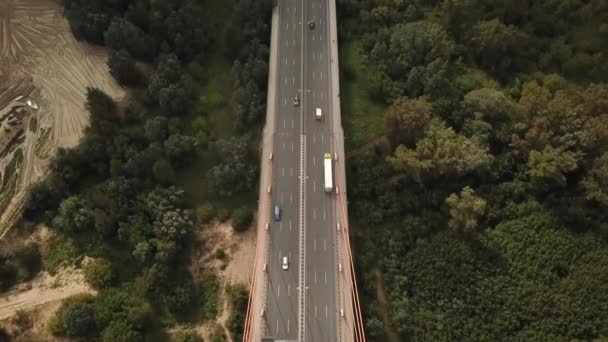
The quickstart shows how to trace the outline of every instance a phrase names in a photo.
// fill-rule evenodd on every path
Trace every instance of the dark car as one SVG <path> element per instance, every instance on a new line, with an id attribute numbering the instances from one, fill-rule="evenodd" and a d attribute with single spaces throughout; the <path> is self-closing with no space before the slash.
<path id="1" fill-rule="evenodd" d="M 280 221 L 281 219 L 281 210 L 279 206 L 277 205 L 275 205 L 274 210 L 274 217 L 275 221 Z"/>
<path id="2" fill-rule="evenodd" d="M 314 21 L 310 20 L 309 22 L 308 20 L 308 25 L 311 30 L 314 29 L 315 26 Z"/>

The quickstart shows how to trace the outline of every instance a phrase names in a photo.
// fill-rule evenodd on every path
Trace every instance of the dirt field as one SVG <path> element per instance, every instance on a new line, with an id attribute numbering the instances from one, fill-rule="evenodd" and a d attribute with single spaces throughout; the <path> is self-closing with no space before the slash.
<path id="1" fill-rule="evenodd" d="M 58 2 L 51 0 L 0 0 L 0 174 L 2 181 L 0 189 L 0 239 L 19 216 L 27 186 L 45 175 L 50 158 L 58 147 L 72 147 L 78 143 L 88 122 L 88 114 L 84 109 L 86 87 L 98 87 L 116 99 L 123 98 L 124 92 L 110 76 L 105 63 L 107 57 L 104 49 L 79 43 L 73 38 Z M 22 154 L 22 161 L 13 160 L 18 152 Z"/>
<path id="2" fill-rule="evenodd" d="M 206 323 L 193 327 L 207 340 L 211 340 L 211 335 L 217 325 L 224 329 L 228 337 L 228 341 L 232 341 L 230 338 L 225 325 L 229 317 L 230 310 L 225 291 L 226 285 L 242 283 L 249 287 L 255 249 L 256 234 L 255 233 L 255 222 L 247 231 L 236 234 L 229 223 L 219 223 L 202 227 L 199 234 L 199 240 L 205 241 L 205 245 L 210 247 L 204 247 L 199 250 L 199 254 L 194 255 L 192 271 L 195 277 L 199 268 L 210 269 L 214 270 L 220 278 L 221 284 L 221 299 L 219 311 L 216 321 Z M 224 250 L 227 256 L 226 260 L 223 261 L 216 258 L 215 253 L 220 248 Z"/>

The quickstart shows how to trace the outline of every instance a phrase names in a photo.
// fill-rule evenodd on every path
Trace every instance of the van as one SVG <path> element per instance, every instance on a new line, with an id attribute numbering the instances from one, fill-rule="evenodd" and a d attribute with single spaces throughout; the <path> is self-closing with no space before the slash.
<path id="1" fill-rule="evenodd" d="M 320 120 L 322 117 L 322 112 L 321 108 L 316 108 L 316 110 L 315 115 L 316 119 Z"/>

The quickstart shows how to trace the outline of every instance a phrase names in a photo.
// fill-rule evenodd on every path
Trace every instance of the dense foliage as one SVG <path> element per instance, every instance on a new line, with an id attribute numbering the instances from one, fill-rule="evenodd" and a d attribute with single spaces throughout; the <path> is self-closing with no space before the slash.
<path id="1" fill-rule="evenodd" d="M 608 7 L 605 1 L 555 1 L 411 0 L 391 2 L 339 0 L 341 39 L 356 47 L 362 63 L 359 71 L 344 69 L 346 83 L 357 79 L 365 90 L 364 95 L 387 108 L 384 116 L 386 143 L 348 159 L 350 210 L 358 228 L 356 241 L 368 337 L 371 341 L 400 340 L 459 341 L 503 340 L 518 341 L 560 341 L 601 339 L 608 336 L 608 206 L 608 153 L 606 147 L 608 127 L 608 34 Z M 381 284 L 389 304 L 379 305 L 376 296 Z"/>

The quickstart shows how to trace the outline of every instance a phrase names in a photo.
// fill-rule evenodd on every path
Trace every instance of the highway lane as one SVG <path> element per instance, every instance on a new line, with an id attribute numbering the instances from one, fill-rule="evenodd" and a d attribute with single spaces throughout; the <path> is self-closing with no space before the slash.
<path id="1" fill-rule="evenodd" d="M 279 38 L 277 84 L 277 93 L 272 190 L 272 205 L 268 218 L 270 223 L 269 278 L 267 304 L 266 335 L 273 336 L 278 339 L 297 340 L 298 326 L 298 280 L 300 214 L 300 186 L 298 177 L 300 172 L 300 144 L 301 122 L 300 107 L 294 107 L 293 100 L 301 86 L 301 28 L 302 0 L 282 0 L 279 9 Z M 281 220 L 275 223 L 273 213 L 274 205 L 278 205 L 282 210 Z M 282 256 L 289 256 L 289 268 L 286 272 L 281 267 Z"/>
<path id="2" fill-rule="evenodd" d="M 306 281 L 307 285 L 306 300 L 306 341 L 337 341 L 337 293 L 336 234 L 336 218 L 333 197 L 335 192 L 328 193 L 324 191 L 324 153 L 330 153 L 334 156 L 330 99 L 329 60 L 328 5 L 327 0 L 306 0 L 306 19 L 314 21 L 314 28 L 305 32 L 306 47 L 305 56 L 305 85 L 307 89 L 305 107 L 306 152 L 306 159 L 308 180 L 306 195 L 306 222 Z M 317 120 L 314 115 L 316 108 L 322 108 L 323 119 Z"/>

